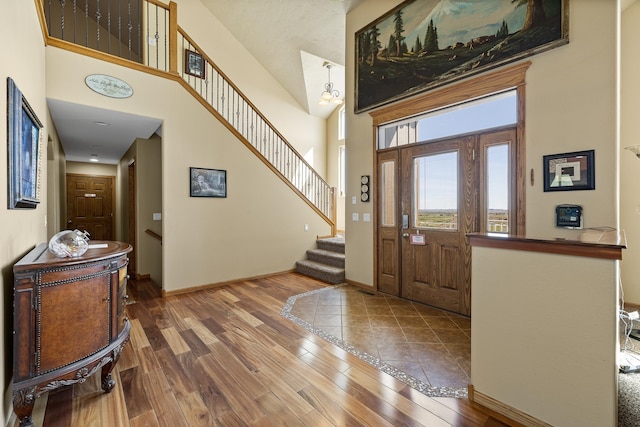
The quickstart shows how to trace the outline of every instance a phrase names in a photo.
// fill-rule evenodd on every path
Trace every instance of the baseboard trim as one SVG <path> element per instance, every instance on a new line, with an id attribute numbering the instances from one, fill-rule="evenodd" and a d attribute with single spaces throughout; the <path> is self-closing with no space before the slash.
<path id="1" fill-rule="evenodd" d="M 493 416 L 513 427 L 554 427 L 517 409 L 503 403 L 495 399 L 475 390 L 473 385 L 469 383 L 468 390 L 468 399 L 474 404 L 476 404 L 499 416 Z"/>
<path id="2" fill-rule="evenodd" d="M 232 280 L 233 281 L 220 282 L 202 285 L 193 287 L 185 288 L 177 290 L 169 291 L 162 289 L 161 295 L 163 298 L 166 297 L 188 293 L 203 290 L 211 289 L 243 282 L 262 279 L 280 275 L 283 274 L 287 274 L 295 272 L 295 269 L 285 271 L 250 277 Z"/>
<path id="3" fill-rule="evenodd" d="M 350 285 L 360 288 L 361 288 L 367 291 L 377 294 L 377 289 L 374 287 L 370 285 L 348 279 L 346 279 L 345 282 Z"/>
<path id="4" fill-rule="evenodd" d="M 145 280 L 150 279 L 150 274 L 135 274 L 135 279 L 138 280 Z"/>

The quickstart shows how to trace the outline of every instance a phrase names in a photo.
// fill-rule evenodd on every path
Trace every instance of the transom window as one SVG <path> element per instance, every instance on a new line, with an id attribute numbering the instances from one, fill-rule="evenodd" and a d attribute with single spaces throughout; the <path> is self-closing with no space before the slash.
<path id="1" fill-rule="evenodd" d="M 434 140 L 442 138 L 517 124 L 517 98 L 515 89 L 498 94 L 429 112 L 421 115 L 379 126 L 378 131 L 377 146 L 378 150 Z"/>

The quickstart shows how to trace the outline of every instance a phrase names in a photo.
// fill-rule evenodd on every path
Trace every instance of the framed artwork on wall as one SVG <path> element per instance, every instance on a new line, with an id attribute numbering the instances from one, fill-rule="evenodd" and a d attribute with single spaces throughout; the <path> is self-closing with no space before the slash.
<path id="1" fill-rule="evenodd" d="M 35 208 L 39 202 L 39 187 L 40 181 L 39 159 L 42 124 L 20 90 L 12 79 L 8 76 L 7 81 L 8 96 L 7 101 L 8 171 L 8 209 Z"/>
<path id="2" fill-rule="evenodd" d="M 591 190 L 595 189 L 595 165 L 594 150 L 583 151 L 543 156 L 544 192 L 554 191 L 587 190 Z"/>
<path id="3" fill-rule="evenodd" d="M 210 197 L 227 198 L 227 189 L 226 170 L 225 170 L 190 167 L 190 197 Z"/>
<path id="4" fill-rule="evenodd" d="M 359 113 L 499 66 L 569 43 L 568 18 L 569 0 L 487 0 L 468 2 L 453 2 L 449 0 L 407 0 L 355 33 L 355 112 Z"/>
<path id="5" fill-rule="evenodd" d="M 205 64 L 204 58 L 201 54 L 191 50 L 185 48 L 185 73 L 204 79 L 206 77 Z"/>

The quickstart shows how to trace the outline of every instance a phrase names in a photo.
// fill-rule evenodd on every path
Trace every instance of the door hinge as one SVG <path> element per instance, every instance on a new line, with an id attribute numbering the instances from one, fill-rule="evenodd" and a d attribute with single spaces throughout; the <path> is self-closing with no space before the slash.
<path id="1" fill-rule="evenodd" d="M 475 160 L 476 156 L 476 150 L 474 149 L 472 149 L 472 160 Z"/>
<path id="2" fill-rule="evenodd" d="M 35 296 L 34 301 L 34 310 L 36 311 L 40 311 L 40 298 L 39 296 Z"/>
<path id="3" fill-rule="evenodd" d="M 36 370 L 37 371 L 39 369 L 40 365 L 40 351 L 36 351 L 34 354 L 34 367 Z"/>

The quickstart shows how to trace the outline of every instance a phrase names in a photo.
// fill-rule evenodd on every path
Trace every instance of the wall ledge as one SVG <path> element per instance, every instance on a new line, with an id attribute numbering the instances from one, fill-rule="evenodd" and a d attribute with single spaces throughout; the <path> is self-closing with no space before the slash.
<path id="1" fill-rule="evenodd" d="M 603 259 L 622 260 L 622 250 L 626 248 L 626 239 L 624 231 L 612 230 L 586 230 L 580 235 L 579 240 L 574 240 L 559 238 L 549 239 L 493 233 L 470 233 L 466 235 L 471 246 L 527 251 Z"/>

